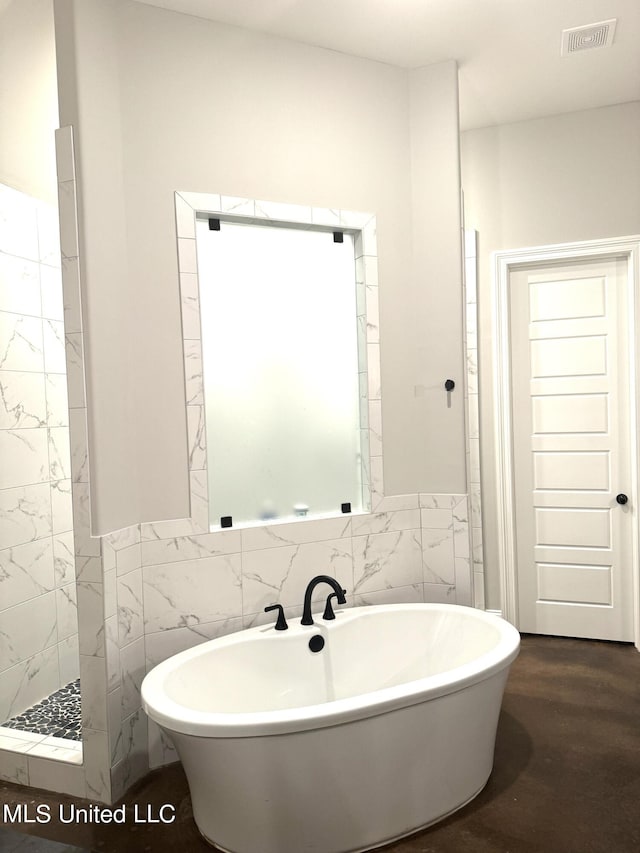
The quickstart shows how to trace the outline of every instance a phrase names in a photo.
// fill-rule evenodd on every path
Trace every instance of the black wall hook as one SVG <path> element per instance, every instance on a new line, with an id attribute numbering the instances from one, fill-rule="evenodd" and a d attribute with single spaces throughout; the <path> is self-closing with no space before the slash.
<path id="1" fill-rule="evenodd" d="M 444 384 L 445 389 L 449 392 L 453 390 L 455 388 L 455 384 L 454 380 L 450 379 L 447 379 Z"/>

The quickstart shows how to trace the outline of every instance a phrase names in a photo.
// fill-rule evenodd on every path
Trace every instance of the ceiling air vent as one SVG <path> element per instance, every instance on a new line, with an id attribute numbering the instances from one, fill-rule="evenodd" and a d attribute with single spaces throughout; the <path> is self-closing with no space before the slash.
<path id="1" fill-rule="evenodd" d="M 570 54 L 587 50 L 612 46 L 617 19 L 610 19 L 605 21 L 578 27 L 562 30 L 561 56 L 566 56 Z"/>

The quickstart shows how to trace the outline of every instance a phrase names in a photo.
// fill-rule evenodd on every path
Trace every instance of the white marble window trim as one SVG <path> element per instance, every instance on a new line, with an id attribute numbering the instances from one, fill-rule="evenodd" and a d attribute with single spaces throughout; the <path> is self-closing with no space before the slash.
<path id="1" fill-rule="evenodd" d="M 374 214 L 345 210 L 337 210 L 203 193 L 175 192 L 175 203 L 178 267 L 182 313 L 182 327 L 189 450 L 190 514 L 188 518 L 141 525 L 142 541 L 224 532 L 216 527 L 210 529 L 206 461 L 206 434 L 202 391 L 193 393 L 194 376 L 202 377 L 202 358 L 199 343 L 201 331 L 197 266 L 196 215 L 202 215 L 252 223 L 268 221 L 284 225 L 313 227 L 346 231 L 353 234 L 355 243 L 358 326 L 360 335 L 359 351 L 366 350 L 366 367 L 361 361 L 359 368 L 364 410 L 361 409 L 362 445 L 366 449 L 362 473 L 370 494 L 370 508 L 357 516 L 392 509 L 385 505 L 383 476 L 378 282 L 376 220 Z M 288 528 L 301 522 L 291 519 L 269 522 L 268 527 Z M 236 529 L 268 526 L 261 522 L 236 525 Z M 319 516 L 305 519 L 320 522 L 326 519 Z"/>

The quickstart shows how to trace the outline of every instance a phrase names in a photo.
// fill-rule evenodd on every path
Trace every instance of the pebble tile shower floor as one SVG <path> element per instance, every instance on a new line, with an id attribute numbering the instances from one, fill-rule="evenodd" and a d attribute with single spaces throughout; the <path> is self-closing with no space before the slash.
<path id="1" fill-rule="evenodd" d="M 28 732 L 78 741 L 82 740 L 80 686 L 80 679 L 69 683 L 43 700 L 7 721 L 0 724 L 4 727 Z"/>

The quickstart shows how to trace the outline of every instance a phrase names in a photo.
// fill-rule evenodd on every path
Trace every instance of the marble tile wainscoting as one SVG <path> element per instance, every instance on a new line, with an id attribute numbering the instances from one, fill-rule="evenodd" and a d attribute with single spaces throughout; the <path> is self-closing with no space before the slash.
<path id="1" fill-rule="evenodd" d="M 0 184 L 0 725 L 78 677 L 78 637 L 72 521 L 69 426 L 63 323 L 63 306 L 57 212 L 53 206 Z"/>

